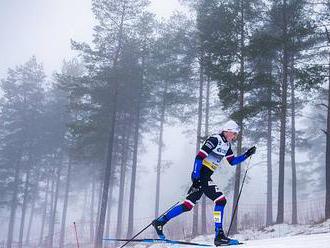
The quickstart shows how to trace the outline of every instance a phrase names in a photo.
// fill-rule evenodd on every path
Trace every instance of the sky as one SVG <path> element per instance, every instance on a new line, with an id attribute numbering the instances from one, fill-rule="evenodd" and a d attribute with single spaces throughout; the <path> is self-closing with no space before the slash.
<path id="1" fill-rule="evenodd" d="M 91 0 L 31 0 L 27 1 L 21 0 L 0 0 L 0 28 L 1 32 L 0 49 L 0 78 L 5 78 L 8 69 L 24 63 L 33 55 L 37 56 L 38 61 L 43 63 L 47 75 L 50 75 L 61 67 L 63 59 L 75 56 L 70 47 L 70 39 L 78 41 L 90 42 L 92 39 L 93 26 L 95 22 L 91 10 Z M 151 0 L 151 10 L 160 17 L 167 17 L 175 10 L 180 9 L 179 0 Z"/>

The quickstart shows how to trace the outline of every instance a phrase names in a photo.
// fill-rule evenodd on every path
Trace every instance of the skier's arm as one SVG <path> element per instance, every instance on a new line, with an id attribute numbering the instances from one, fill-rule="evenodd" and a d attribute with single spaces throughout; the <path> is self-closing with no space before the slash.
<path id="1" fill-rule="evenodd" d="M 231 148 L 232 147 L 230 147 L 227 152 L 226 157 L 227 161 L 231 164 L 229 165 L 234 165 L 238 164 L 242 162 L 246 159 L 245 155 L 243 154 L 239 156 L 234 156 L 233 152 Z"/>
<path id="2" fill-rule="evenodd" d="M 230 147 L 227 153 L 226 156 L 227 161 L 232 165 L 235 165 L 240 163 L 247 159 L 249 157 L 256 152 L 256 147 L 254 146 L 249 149 L 243 154 L 236 157 L 235 157 L 231 148 Z"/>
<path id="3" fill-rule="evenodd" d="M 211 135 L 211 137 L 207 139 L 201 148 L 196 156 L 195 160 L 194 165 L 193 171 L 191 176 L 193 181 L 195 181 L 199 179 L 200 177 L 200 171 L 202 167 L 202 163 L 203 159 L 207 157 L 210 152 L 218 145 L 218 140 L 216 137 L 212 137 Z"/>

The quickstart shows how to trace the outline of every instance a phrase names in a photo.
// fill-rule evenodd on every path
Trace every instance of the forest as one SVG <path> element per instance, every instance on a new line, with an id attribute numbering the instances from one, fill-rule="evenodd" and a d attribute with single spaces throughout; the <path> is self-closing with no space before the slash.
<path id="1" fill-rule="evenodd" d="M 294 224 L 319 223 L 330 218 L 330 0 L 185 0 L 179 1 L 190 11 L 184 12 L 175 11 L 170 18 L 159 19 L 149 9 L 149 0 L 91 0 L 94 19 L 93 42 L 71 40 L 71 48 L 78 54 L 75 58 L 63 61 L 62 68 L 52 75 L 46 75 L 42 61 L 32 54 L 28 61 L 8 69 L 0 84 L 0 247 L 12 248 L 33 247 L 75 247 L 78 235 L 81 247 L 104 248 L 103 237 L 129 238 L 159 215 L 178 199 L 169 195 L 184 196 L 189 185 L 193 161 L 203 141 L 229 119 L 236 120 L 241 130 L 237 142 L 233 144 L 234 154 L 242 154 L 251 145 L 257 145 L 257 152 L 249 162 L 233 168 L 224 160 L 220 173 L 214 176 L 229 200 L 226 207 L 226 229 L 229 224 L 247 166 L 251 168 L 231 229 L 233 234 L 249 228 L 261 228 L 283 223 Z M 199 235 L 213 233 L 212 215 L 213 202 L 203 197 L 193 210 L 167 227 L 171 237 L 178 239 L 190 239 Z M 180 137 L 168 139 L 169 131 L 177 128 L 184 132 Z M 186 139 L 190 147 L 182 147 L 180 139 Z M 253 195 L 256 188 L 262 188 L 263 195 Z M 181 163 L 171 160 L 183 153 Z M 172 146 L 171 154 L 165 151 Z M 155 235 L 152 230 L 147 235 Z"/>

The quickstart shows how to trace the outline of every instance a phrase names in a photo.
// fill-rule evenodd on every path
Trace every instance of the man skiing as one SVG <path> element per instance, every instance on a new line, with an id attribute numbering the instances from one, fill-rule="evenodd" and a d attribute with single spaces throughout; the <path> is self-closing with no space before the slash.
<path id="1" fill-rule="evenodd" d="M 231 245 L 238 244 L 238 241 L 226 237 L 223 230 L 223 218 L 224 208 L 226 204 L 226 199 L 222 192 L 221 193 L 216 185 L 212 180 L 211 176 L 218 166 L 224 156 L 230 164 L 233 165 L 239 164 L 256 152 L 256 147 L 254 146 L 249 149 L 242 155 L 235 157 L 231 148 L 231 144 L 230 143 L 236 140 L 240 129 L 236 122 L 231 120 L 226 123 L 219 134 L 212 135 L 204 142 L 195 159 L 193 171 L 191 177 L 192 181 L 192 185 L 189 190 L 186 199 L 180 204 L 171 209 L 170 211 L 154 220 L 152 224 L 160 238 L 165 239 L 163 231 L 163 226 L 171 219 L 185 212 L 190 211 L 203 194 L 203 193 L 215 203 L 214 212 L 215 234 L 214 244 L 217 246 L 224 245 Z"/>

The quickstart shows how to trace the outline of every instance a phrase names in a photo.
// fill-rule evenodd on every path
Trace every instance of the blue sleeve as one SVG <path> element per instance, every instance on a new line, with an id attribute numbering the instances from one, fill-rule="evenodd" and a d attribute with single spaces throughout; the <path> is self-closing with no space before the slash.
<path id="1" fill-rule="evenodd" d="M 198 180 L 200 177 L 200 173 L 202 165 L 202 160 L 198 158 L 196 158 L 194 164 L 193 172 L 192 173 L 191 177 L 192 181 Z"/>
<path id="2" fill-rule="evenodd" d="M 235 157 L 231 157 L 230 161 L 229 159 L 227 159 L 228 161 L 231 165 L 235 165 L 240 163 L 246 160 L 246 158 L 245 154 L 242 154 L 242 155 Z"/>
<path id="3" fill-rule="evenodd" d="M 244 154 L 241 155 L 236 157 L 234 155 L 231 148 L 230 147 L 226 155 L 226 157 L 227 161 L 232 165 L 236 165 L 241 163 L 242 162 L 246 160 L 247 156 Z"/>

